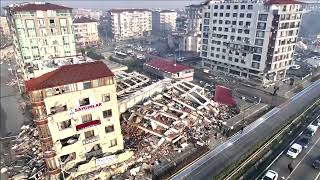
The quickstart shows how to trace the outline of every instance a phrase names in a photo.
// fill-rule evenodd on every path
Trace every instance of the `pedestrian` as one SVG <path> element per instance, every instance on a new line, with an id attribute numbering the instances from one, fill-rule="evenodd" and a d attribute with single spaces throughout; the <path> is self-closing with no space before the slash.
<path id="1" fill-rule="evenodd" d="M 242 134 L 244 129 L 243 125 L 240 129 L 240 133 Z"/>
<path id="2" fill-rule="evenodd" d="M 290 174 L 292 173 L 293 169 L 291 162 L 290 164 L 289 162 L 288 167 Z"/>

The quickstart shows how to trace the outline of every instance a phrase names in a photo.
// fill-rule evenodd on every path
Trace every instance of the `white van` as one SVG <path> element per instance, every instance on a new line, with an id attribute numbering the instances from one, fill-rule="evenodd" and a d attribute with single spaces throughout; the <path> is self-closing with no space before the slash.
<path id="1" fill-rule="evenodd" d="M 318 128 L 318 126 L 314 125 L 313 126 L 312 124 L 308 126 L 306 132 L 306 134 L 312 137 L 316 132 Z"/>

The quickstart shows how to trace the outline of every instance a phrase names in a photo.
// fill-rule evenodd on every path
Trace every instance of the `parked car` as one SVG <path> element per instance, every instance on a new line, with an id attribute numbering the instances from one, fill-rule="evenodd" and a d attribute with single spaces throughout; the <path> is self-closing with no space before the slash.
<path id="1" fill-rule="evenodd" d="M 288 156 L 294 159 L 301 153 L 303 147 L 300 145 L 296 143 L 295 143 L 288 149 L 287 154 Z"/>
<path id="2" fill-rule="evenodd" d="M 278 178 L 278 173 L 272 170 L 268 170 L 266 174 L 263 176 L 262 180 L 277 180 Z"/>
<path id="3" fill-rule="evenodd" d="M 311 138 L 308 136 L 302 136 L 302 138 L 301 136 L 297 142 L 297 144 L 301 145 L 303 148 L 308 148 L 308 146 L 310 143 Z"/>
<path id="4" fill-rule="evenodd" d="M 320 156 L 318 156 L 314 161 L 312 165 L 314 167 L 312 168 L 319 169 L 320 169 Z"/>

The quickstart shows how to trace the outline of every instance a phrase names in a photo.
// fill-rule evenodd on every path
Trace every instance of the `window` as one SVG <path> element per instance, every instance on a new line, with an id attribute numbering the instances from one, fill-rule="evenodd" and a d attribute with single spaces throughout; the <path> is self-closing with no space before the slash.
<path id="1" fill-rule="evenodd" d="M 50 26 L 55 26 L 55 20 L 54 19 L 51 19 L 49 20 Z"/>
<path id="2" fill-rule="evenodd" d="M 240 13 L 240 18 L 243 18 L 244 17 L 244 13 Z"/>
<path id="3" fill-rule="evenodd" d="M 257 31 L 256 33 L 256 37 L 260 37 L 263 38 L 265 34 L 265 32 L 263 31 Z"/>
<path id="4" fill-rule="evenodd" d="M 79 105 L 82 106 L 89 105 L 90 103 L 89 98 L 84 98 L 79 100 Z"/>
<path id="5" fill-rule="evenodd" d="M 235 62 L 237 62 L 238 64 L 239 60 L 238 58 L 237 58 L 235 58 Z"/>
<path id="6" fill-rule="evenodd" d="M 89 82 L 84 82 L 83 84 L 83 88 L 86 89 L 92 88 L 92 84 L 90 80 Z"/>
<path id="7" fill-rule="evenodd" d="M 102 112 L 103 114 L 103 118 L 107 118 L 112 116 L 112 110 L 110 109 L 108 110 L 106 110 Z"/>
<path id="8" fill-rule="evenodd" d="M 236 25 L 237 21 L 232 21 L 232 25 Z"/>
<path id="9" fill-rule="evenodd" d="M 204 19 L 204 25 L 209 25 L 209 19 Z"/>
<path id="10" fill-rule="evenodd" d="M 234 9 L 238 9 L 238 5 L 234 5 Z"/>
<path id="11" fill-rule="evenodd" d="M 206 12 L 204 14 L 205 19 L 206 18 L 210 18 L 210 13 Z"/>
<path id="12" fill-rule="evenodd" d="M 219 26 L 218 31 L 222 31 L 222 27 L 220 27 Z"/>
<path id="13" fill-rule="evenodd" d="M 230 9 L 230 5 L 228 5 L 227 4 L 226 9 Z"/>
<path id="14" fill-rule="evenodd" d="M 246 22 L 246 26 L 248 27 L 252 24 L 250 22 Z"/>
<path id="15" fill-rule="evenodd" d="M 217 17 L 218 13 L 214 13 L 214 17 Z"/>
<path id="16" fill-rule="evenodd" d="M 257 29 L 263 30 L 266 29 L 266 23 L 262 22 L 258 22 Z"/>
<path id="17" fill-rule="evenodd" d="M 219 58 L 220 57 L 219 54 L 216 54 L 216 58 Z"/>
<path id="18" fill-rule="evenodd" d="M 221 58 L 224 59 L 225 59 L 225 56 L 223 54 Z"/>
<path id="19" fill-rule="evenodd" d="M 224 9 L 224 5 L 220 5 L 220 9 Z"/>
<path id="20" fill-rule="evenodd" d="M 219 24 L 223 24 L 223 20 L 219 20 Z"/>
<path id="21" fill-rule="evenodd" d="M 241 41 L 241 37 L 239 35 L 237 38 L 237 41 Z"/>
<path id="22" fill-rule="evenodd" d="M 230 13 L 226 13 L 226 17 L 230 17 Z"/>
<path id="23" fill-rule="evenodd" d="M 245 9 L 245 5 L 241 5 L 241 9 L 244 10 Z"/>
<path id="24" fill-rule="evenodd" d="M 237 17 L 237 13 L 233 13 L 233 17 Z"/>
<path id="25" fill-rule="evenodd" d="M 235 32 L 235 28 L 233 28 L 232 27 L 231 32 Z"/>
<path id="26" fill-rule="evenodd" d="M 228 60 L 231 61 L 232 61 L 232 57 L 228 57 Z"/>
<path id="27" fill-rule="evenodd" d="M 232 22 L 228 20 L 227 21 L 226 19 L 225 24 L 230 24 Z"/>
<path id="28" fill-rule="evenodd" d="M 103 94 L 102 97 L 102 102 L 106 102 L 110 101 L 110 95 L 108 92 L 107 94 Z"/>
<path id="29" fill-rule="evenodd" d="M 214 9 L 218 9 L 218 5 L 216 5 L 215 4 Z"/>
<path id="30" fill-rule="evenodd" d="M 220 52 L 220 48 L 217 48 L 216 51 Z"/>
<path id="31" fill-rule="evenodd" d="M 251 18 L 252 16 L 251 12 L 250 14 L 249 12 L 247 15 L 247 18 Z"/>
<path id="32" fill-rule="evenodd" d="M 259 55 L 253 54 L 253 60 L 256 61 L 260 61 L 261 59 L 261 55 Z"/>
<path id="33" fill-rule="evenodd" d="M 267 21 L 268 15 L 269 14 L 259 14 L 258 19 L 260 21 Z"/>
<path id="34" fill-rule="evenodd" d="M 84 132 L 84 134 L 85 138 L 89 138 L 94 136 L 94 130 L 92 130 Z"/>
<path id="35" fill-rule="evenodd" d="M 224 31 L 227 32 L 228 32 L 228 28 L 225 28 Z"/>
<path id="36" fill-rule="evenodd" d="M 58 123 L 58 126 L 60 131 L 71 127 L 71 119 L 64 121 Z"/>
<path id="37" fill-rule="evenodd" d="M 217 22 L 217 20 L 213 20 L 213 24 L 216 24 Z"/>
<path id="38" fill-rule="evenodd" d="M 250 30 L 249 29 L 245 29 L 244 32 L 245 34 L 249 34 L 250 32 Z"/>
<path id="39" fill-rule="evenodd" d="M 85 114 L 87 115 L 82 115 L 81 118 L 83 123 L 89 122 L 92 121 L 92 114 Z"/>
<path id="40" fill-rule="evenodd" d="M 243 25 L 243 21 L 239 21 L 239 25 L 242 26 Z"/>
<path id="41" fill-rule="evenodd" d="M 113 147 L 117 145 L 117 139 L 112 139 L 114 140 L 110 140 L 110 147 Z"/>
<path id="42" fill-rule="evenodd" d="M 242 29 L 238 29 L 238 33 L 242 33 Z"/>
<path id="43" fill-rule="evenodd" d="M 114 132 L 114 125 L 110 125 L 105 127 L 105 132 L 107 133 Z"/>
<path id="44" fill-rule="evenodd" d="M 255 41 L 255 45 L 262 46 L 263 46 L 263 39 L 256 39 Z"/>
<path id="45" fill-rule="evenodd" d="M 223 13 L 220 13 L 219 16 L 222 17 L 223 17 Z"/>
<path id="46" fill-rule="evenodd" d="M 248 9 L 252 10 L 253 9 L 253 5 L 248 5 Z"/>
<path id="47" fill-rule="evenodd" d="M 260 64 L 256 62 L 252 62 L 252 67 L 258 69 L 260 68 Z"/>

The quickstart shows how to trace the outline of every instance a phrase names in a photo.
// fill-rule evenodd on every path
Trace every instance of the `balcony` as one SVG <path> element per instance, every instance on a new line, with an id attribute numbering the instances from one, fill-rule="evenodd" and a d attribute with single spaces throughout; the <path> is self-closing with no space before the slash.
<path id="1" fill-rule="evenodd" d="M 89 152 L 85 153 L 86 158 L 89 159 L 93 157 L 95 157 L 103 154 L 102 149 L 98 149 L 96 150 L 92 150 Z"/>
<path id="2" fill-rule="evenodd" d="M 63 148 L 67 146 L 71 145 L 77 142 L 78 142 L 79 138 L 79 135 L 74 135 L 69 137 L 68 137 L 60 140 L 61 146 Z"/>
<path id="3" fill-rule="evenodd" d="M 98 135 L 96 136 L 92 136 L 88 138 L 87 138 L 82 141 L 83 145 L 87 144 L 92 143 L 99 140 L 99 136 Z"/>
<path id="4" fill-rule="evenodd" d="M 91 127 L 96 126 L 101 124 L 101 121 L 99 120 L 92 120 L 94 121 L 90 121 L 82 124 L 77 125 L 76 128 L 77 131 Z"/>
<path id="5" fill-rule="evenodd" d="M 62 105 L 64 106 L 61 105 L 59 106 L 55 106 L 50 108 L 50 112 L 52 115 L 57 113 L 67 111 L 67 105 Z"/>

